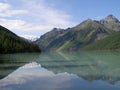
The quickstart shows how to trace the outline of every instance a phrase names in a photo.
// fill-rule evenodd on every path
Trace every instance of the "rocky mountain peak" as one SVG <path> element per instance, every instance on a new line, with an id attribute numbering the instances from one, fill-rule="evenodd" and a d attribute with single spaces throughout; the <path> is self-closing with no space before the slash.
<path id="1" fill-rule="evenodd" d="M 88 24 L 95 22 L 91 19 L 88 19 L 86 20 L 74 27 L 72 27 L 76 30 L 80 30 L 80 28 L 84 28 L 84 27 L 88 26 Z"/>
<path id="2" fill-rule="evenodd" d="M 60 31 L 64 29 L 58 28 L 53 28 L 52 31 Z"/>
<path id="3" fill-rule="evenodd" d="M 109 15 L 104 19 L 100 20 L 100 22 L 104 23 L 105 22 L 109 22 L 107 23 L 112 22 L 119 23 L 119 20 L 114 16 L 110 14 L 111 15 Z"/>
<path id="4" fill-rule="evenodd" d="M 116 17 L 112 15 L 108 15 L 107 17 L 101 20 L 100 21 L 101 24 L 110 29 L 114 31 L 120 31 L 120 22 Z"/>
<path id="5" fill-rule="evenodd" d="M 83 23 L 88 23 L 93 22 L 93 20 L 88 18 L 87 20 L 83 21 Z"/>
<path id="6" fill-rule="evenodd" d="M 116 17 L 111 14 L 106 17 L 108 18 L 114 18 Z"/>
<path id="7" fill-rule="evenodd" d="M 97 21 L 90 19 L 86 19 L 86 20 L 74 27 L 72 28 L 75 30 L 81 30 L 86 29 L 95 28 L 102 27 L 102 26 L 99 21 Z M 104 28 L 105 28 L 105 27 L 104 26 Z"/>

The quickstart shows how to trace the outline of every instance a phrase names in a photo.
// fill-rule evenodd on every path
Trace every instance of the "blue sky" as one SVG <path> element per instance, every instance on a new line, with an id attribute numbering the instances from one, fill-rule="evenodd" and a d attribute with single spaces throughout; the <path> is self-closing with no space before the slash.
<path id="1" fill-rule="evenodd" d="M 99 20 L 106 17 L 107 15 L 112 14 L 119 19 L 120 19 L 120 0 L 79 0 L 0 0 L 0 25 L 7 27 L 9 29 L 15 33 L 21 36 L 27 37 L 32 36 L 39 36 L 49 31 L 53 28 L 56 27 L 61 28 L 65 28 L 72 27 L 78 24 L 84 20 L 89 18 L 97 20 Z"/>

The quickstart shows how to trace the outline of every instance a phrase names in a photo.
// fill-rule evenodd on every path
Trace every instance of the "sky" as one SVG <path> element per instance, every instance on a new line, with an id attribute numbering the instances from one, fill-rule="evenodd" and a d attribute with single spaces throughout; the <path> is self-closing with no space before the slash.
<path id="1" fill-rule="evenodd" d="M 116 17 L 120 20 L 120 0 L 78 0 L 0 0 L 0 25 L 1 25 L 9 29 L 18 35 L 21 36 L 28 38 L 29 37 L 33 37 L 37 36 L 40 37 L 40 36 L 56 27 L 57 28 L 61 28 L 65 29 L 69 27 L 72 27 L 76 25 L 89 18 L 95 20 L 99 20 L 104 18 L 110 14 L 114 15 Z"/>

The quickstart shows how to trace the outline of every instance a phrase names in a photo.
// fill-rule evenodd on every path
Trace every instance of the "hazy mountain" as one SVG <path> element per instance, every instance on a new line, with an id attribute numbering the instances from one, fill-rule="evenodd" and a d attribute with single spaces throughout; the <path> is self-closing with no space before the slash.
<path id="1" fill-rule="evenodd" d="M 70 50 L 70 51 L 79 50 L 92 43 L 103 39 L 110 35 L 112 35 L 114 32 L 119 31 L 120 27 L 119 29 L 119 20 L 117 20 L 114 16 L 110 15 L 106 17 L 106 18 L 99 21 L 95 21 L 95 20 L 88 19 L 84 21 L 78 25 L 72 28 L 69 28 L 65 30 L 61 29 L 58 29 L 56 28 L 40 37 L 41 38 L 37 40 L 36 43 L 40 45 L 40 47 L 41 45 L 43 50 L 53 50 L 57 51 Z M 116 27 L 117 25 L 117 29 Z"/>
<path id="2" fill-rule="evenodd" d="M 21 35 L 21 37 L 25 40 L 29 42 L 33 42 L 37 40 L 38 39 L 40 38 L 38 36 L 28 35 Z"/>
<path id="3" fill-rule="evenodd" d="M 24 40 L 12 32 L 5 28 L 1 26 L 0 27 L 0 53 L 10 53 L 25 52 L 39 52 L 40 51 L 39 47 L 35 44 L 29 43 Z"/>

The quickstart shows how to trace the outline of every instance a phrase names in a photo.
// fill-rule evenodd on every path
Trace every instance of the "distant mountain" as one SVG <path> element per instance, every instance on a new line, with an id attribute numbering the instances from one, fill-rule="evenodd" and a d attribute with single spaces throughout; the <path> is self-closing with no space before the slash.
<path id="1" fill-rule="evenodd" d="M 86 46 L 90 45 L 90 44 L 103 39 L 106 38 L 111 35 L 115 32 L 116 32 L 120 31 L 119 22 L 120 21 L 113 16 L 114 15 L 110 15 L 106 17 L 106 18 L 99 21 L 95 21 L 95 20 L 88 19 L 84 21 L 78 25 L 72 28 L 69 28 L 65 30 L 61 29 L 54 28 L 53 30 L 41 36 L 40 39 L 39 39 L 35 42 L 40 45 L 43 50 L 48 51 L 62 51 L 66 50 L 73 51 L 79 50 L 85 47 Z"/>
<path id="2" fill-rule="evenodd" d="M 27 39 L 31 42 L 37 41 L 35 40 L 39 39 L 39 37 L 31 37 Z"/>
<path id="3" fill-rule="evenodd" d="M 11 53 L 26 52 L 40 52 L 40 51 L 39 47 L 35 44 L 29 43 L 24 40 L 12 32 L 2 26 L 0 26 L 0 53 Z"/>
<path id="4" fill-rule="evenodd" d="M 40 38 L 38 36 L 26 35 L 21 35 L 22 38 L 29 42 L 33 42 L 37 40 L 38 39 Z"/>

